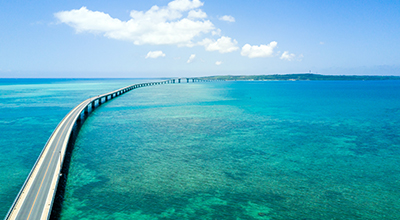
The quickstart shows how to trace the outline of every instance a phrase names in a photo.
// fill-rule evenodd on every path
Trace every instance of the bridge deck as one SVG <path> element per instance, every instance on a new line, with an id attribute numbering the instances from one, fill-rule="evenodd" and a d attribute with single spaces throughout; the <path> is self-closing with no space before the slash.
<path id="1" fill-rule="evenodd" d="M 98 105 L 133 89 L 148 86 L 169 83 L 175 83 L 175 79 L 158 82 L 143 83 L 131 85 L 108 93 L 87 99 L 81 103 L 68 113 L 56 128 L 50 137 L 16 198 L 7 215 L 4 220 L 12 220 L 16 219 L 20 220 L 45 220 L 49 219 L 60 176 L 61 170 L 69 139 L 73 128 L 76 122 L 81 116 L 82 112 L 86 110 L 90 104 L 94 110 L 96 100 Z M 193 78 L 192 82 L 196 81 Z"/>

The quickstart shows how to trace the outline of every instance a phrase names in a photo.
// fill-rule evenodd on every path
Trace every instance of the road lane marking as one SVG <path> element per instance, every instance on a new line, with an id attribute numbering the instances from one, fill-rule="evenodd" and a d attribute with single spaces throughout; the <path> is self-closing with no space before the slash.
<path id="1" fill-rule="evenodd" d="M 50 166 L 54 156 L 54 154 L 58 148 L 58 145 L 60 141 L 62 138 L 60 137 L 57 142 L 54 148 L 52 155 L 50 159 L 44 176 L 42 179 L 41 184 L 40 183 L 39 189 L 36 195 L 32 206 L 28 215 L 27 219 L 29 219 L 34 206 L 36 202 L 38 196 L 41 190 L 42 185 L 47 175 L 48 170 Z M 66 121 L 63 125 L 63 129 L 61 133 L 60 132 L 61 137 L 62 135 L 65 131 L 68 126 L 68 125 L 71 120 L 71 118 L 69 118 L 70 117 L 75 114 L 76 114 L 76 112 L 79 108 L 76 108 L 74 112 L 72 114 L 71 113 Z M 79 105 L 77 106 L 79 107 Z"/>
<path id="2" fill-rule="evenodd" d="M 48 216 L 50 212 L 52 205 L 52 201 L 54 196 L 56 192 L 57 183 L 59 179 L 59 175 L 53 175 L 53 177 L 50 183 L 49 192 L 47 196 L 46 200 L 44 204 L 44 208 L 41 215 L 40 219 L 47 219 Z M 66 137 L 61 139 L 65 141 L 61 144 L 61 146 L 60 153 L 61 151 L 60 157 L 64 159 L 63 155 L 65 155 L 65 150 L 67 146 L 69 138 L 65 138 L 71 134 L 71 129 L 72 131 L 73 126 L 70 125 L 65 127 L 68 128 L 68 132 L 64 132 Z M 74 121 L 74 123 L 76 122 L 81 113 L 90 103 L 90 100 L 89 102 L 85 104 L 86 101 L 85 101 L 81 103 L 82 107 L 76 109 L 80 111 L 75 111 L 73 115 L 72 114 L 68 121 Z M 57 168 L 59 169 L 59 173 L 61 173 L 61 167 L 62 161 L 58 162 L 57 163 Z M 59 145 L 58 148 L 60 148 Z"/>
<path id="3" fill-rule="evenodd" d="M 134 84 L 96 97 L 92 97 L 84 101 L 77 106 L 73 109 L 64 117 L 60 123 L 61 126 L 57 126 L 55 132 L 51 135 L 49 140 L 39 158 L 32 170 L 32 174 L 29 175 L 27 180 L 23 187 L 22 191 L 18 194 L 17 198 L 11 208 L 11 211 L 7 215 L 7 219 L 14 219 L 20 214 L 21 208 L 25 203 L 28 195 L 31 191 L 34 183 L 43 165 L 44 165 L 45 159 L 49 152 L 56 138 L 56 136 L 60 136 L 55 146 L 44 175 L 40 184 L 39 189 L 36 195 L 32 206 L 29 213 L 28 218 L 29 219 L 39 194 L 42 188 L 43 183 L 47 176 L 49 168 L 53 161 L 54 155 L 57 149 L 59 149 L 60 147 L 58 146 L 61 139 L 65 142 L 61 145 L 61 150 L 65 149 L 64 145 L 66 141 L 66 137 L 72 131 L 65 135 L 66 129 L 71 130 L 76 122 L 78 117 L 80 117 L 80 113 L 84 110 L 84 108 L 92 104 L 92 108 L 94 108 L 94 103 L 92 102 L 110 95 L 115 94 L 117 98 L 117 93 L 119 92 L 119 96 L 131 90 L 138 88 L 140 88 L 136 86 L 144 87 L 152 84 L 146 84 L 140 83 L 138 84 Z M 51 192 L 52 184 L 50 184 L 49 192 L 47 195 L 46 205 L 50 194 L 54 196 Z M 124 89 L 128 89 L 129 90 L 122 93 Z M 52 183 L 54 180 L 55 176 L 53 174 Z M 65 151 L 63 155 L 61 152 L 60 156 L 65 155 Z M 44 210 L 42 210 L 42 217 L 44 213 Z M 71 127 L 71 121 L 74 122 Z M 54 171 L 56 174 L 57 168 Z M 57 174 L 57 181 L 59 178 Z M 61 166 L 60 168 L 59 168 L 61 173 Z M 62 131 L 60 134 L 60 129 Z M 60 166 L 62 163 L 60 161 Z M 61 137 L 65 136 L 64 138 Z"/>
<path id="4" fill-rule="evenodd" d="M 41 153 L 40 158 L 39 158 L 37 163 L 32 172 L 32 175 L 29 176 L 29 180 L 27 180 L 27 182 L 21 194 L 21 196 L 17 201 L 14 210 L 18 210 L 16 214 L 14 211 L 10 214 L 10 219 L 15 219 L 18 215 L 20 211 L 20 209 L 23 205 L 28 195 L 31 190 L 32 186 L 41 167 L 44 162 L 45 157 L 50 149 L 50 147 L 54 141 L 54 137 L 58 134 L 62 126 L 59 126 L 65 123 L 68 119 L 71 112 L 72 112 L 76 109 L 72 109 L 70 113 L 67 114 L 59 124 L 56 129 L 56 130 L 51 136 L 48 142 L 45 146 L 43 153 Z M 11 217 L 14 216 L 16 217 Z"/>

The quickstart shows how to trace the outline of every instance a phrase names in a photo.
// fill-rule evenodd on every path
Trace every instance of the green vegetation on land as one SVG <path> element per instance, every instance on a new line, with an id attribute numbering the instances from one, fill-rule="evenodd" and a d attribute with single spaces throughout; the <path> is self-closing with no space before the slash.
<path id="1" fill-rule="evenodd" d="M 331 75 L 309 74 L 275 74 L 273 75 L 236 75 L 214 76 L 202 77 L 199 79 L 210 80 L 248 80 L 246 81 L 256 80 L 260 81 L 267 80 L 400 80 L 400 76 L 381 76 L 359 75 Z"/>

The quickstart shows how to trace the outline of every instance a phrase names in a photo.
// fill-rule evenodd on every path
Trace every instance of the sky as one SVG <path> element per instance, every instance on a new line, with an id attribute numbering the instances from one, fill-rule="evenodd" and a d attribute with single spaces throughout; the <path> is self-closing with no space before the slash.
<path id="1" fill-rule="evenodd" d="M 400 1 L 396 0 L 377 1 L 361 0 L 328 1 L 310 0 L 299 1 L 239 0 L 151 0 L 142 1 L 134 0 L 59 1 L 41 0 L 32 1 L 12 0 L 0 0 L 0 78 L 130 78 L 185 77 L 220 75 L 257 75 L 266 74 L 313 73 L 335 75 L 400 75 Z"/>

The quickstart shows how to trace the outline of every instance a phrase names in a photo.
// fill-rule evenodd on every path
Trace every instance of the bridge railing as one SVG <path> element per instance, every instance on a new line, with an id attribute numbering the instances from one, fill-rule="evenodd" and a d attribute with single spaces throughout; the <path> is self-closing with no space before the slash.
<path id="1" fill-rule="evenodd" d="M 8 219 L 10 216 L 18 201 L 21 196 L 21 195 L 30 179 L 32 175 L 32 174 L 37 167 L 38 164 L 44 153 L 48 147 L 49 142 L 52 138 L 57 132 L 60 127 L 67 118 L 68 114 L 61 120 L 61 121 L 54 130 L 51 135 L 48 139 L 44 147 L 39 155 L 39 156 L 25 181 L 22 186 L 14 201 L 5 218 L 6 219 Z M 75 108 L 72 110 L 71 110 L 72 112 Z"/>
<path id="2" fill-rule="evenodd" d="M 179 82 L 177 79 L 172 79 L 155 82 L 144 83 L 140 83 L 131 85 L 97 96 L 92 97 L 82 102 L 70 111 L 61 121 L 51 135 L 47 141 L 39 156 L 24 183 L 23 184 L 5 218 L 5 220 L 9 219 L 9 218 L 18 202 L 27 184 L 31 178 L 33 173 L 37 167 L 39 162 L 42 158 L 44 153 L 49 146 L 49 142 L 51 141 L 53 137 L 58 131 L 64 122 L 66 120 L 70 117 L 70 113 L 80 106 L 85 102 L 87 102 L 86 106 L 81 107 L 82 109 L 78 115 L 74 118 L 75 124 L 77 119 L 81 116 L 82 112 L 86 108 L 92 103 L 92 109 L 94 109 L 94 101 L 100 100 L 99 101 L 100 104 L 102 98 L 115 95 L 115 97 L 134 89 L 152 85 L 157 85 L 164 84 L 181 82 L 181 79 L 187 79 L 189 78 L 179 78 Z M 191 78 L 193 82 L 206 81 L 195 78 Z M 69 139 L 72 128 L 72 126 L 69 130 L 69 135 L 65 136 Z M 64 156 L 62 162 L 62 164 L 64 160 Z M 189 80 L 186 81 L 189 82 Z M 58 185 L 58 179 L 57 182 Z M 64 155 L 65 157 L 65 152 Z M 54 201 L 54 196 L 53 199 Z"/>

